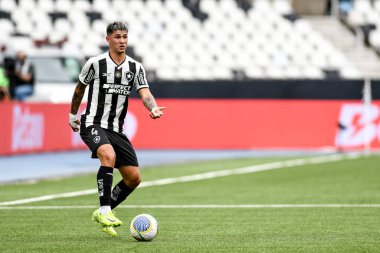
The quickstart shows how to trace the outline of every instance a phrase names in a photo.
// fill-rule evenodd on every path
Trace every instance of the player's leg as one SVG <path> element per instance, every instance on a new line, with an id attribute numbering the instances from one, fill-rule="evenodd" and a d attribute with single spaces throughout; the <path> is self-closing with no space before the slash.
<path id="1" fill-rule="evenodd" d="M 113 148 L 110 144 L 104 144 L 97 149 L 97 155 L 100 160 L 101 164 L 97 174 L 97 181 L 101 211 L 101 215 L 111 211 L 110 205 L 111 201 L 111 193 L 113 178 L 113 172 L 115 163 L 116 155 Z"/>
<path id="2" fill-rule="evenodd" d="M 113 148 L 110 144 L 104 144 L 97 149 L 97 155 L 101 162 L 101 165 L 98 172 L 97 177 L 98 190 L 99 194 L 100 208 L 94 211 L 93 216 L 93 220 L 100 223 L 103 226 L 102 231 L 114 236 L 116 235 L 116 231 L 109 227 L 116 227 L 121 225 L 123 223 L 118 219 L 116 218 L 114 214 L 111 210 L 111 195 L 113 176 L 113 168 L 115 164 L 116 155 Z"/>
<path id="3" fill-rule="evenodd" d="M 129 140 L 126 135 L 122 134 L 116 134 L 109 138 L 115 150 L 116 154 L 116 162 L 115 167 L 118 168 L 123 178 L 117 185 L 113 188 L 111 198 L 111 209 L 113 209 L 117 206 L 128 197 L 141 182 L 141 177 L 137 157 L 134 148 Z"/>
<path id="4" fill-rule="evenodd" d="M 113 148 L 110 144 L 104 144 L 97 149 L 97 155 L 101 162 L 101 166 L 98 172 L 97 177 L 97 181 L 99 194 L 100 206 L 100 214 L 98 217 L 100 223 L 106 226 L 119 226 L 123 223 L 116 218 L 111 210 L 111 197 L 113 177 L 113 169 L 115 165 L 116 157 L 115 152 Z"/>
<path id="5" fill-rule="evenodd" d="M 94 158 L 99 157 L 101 164 L 97 174 L 97 182 L 99 194 L 100 208 L 94 211 L 92 218 L 94 221 L 99 222 L 102 226 L 102 231 L 114 236 L 117 233 L 109 226 L 119 226 L 123 223 L 116 218 L 110 208 L 111 200 L 111 193 L 113 177 L 113 170 L 115 163 L 116 155 L 114 150 L 110 143 L 106 133 L 104 130 L 97 126 L 91 126 L 81 130 L 81 136 L 83 140 L 89 147 L 92 152 L 92 157 Z"/>
<path id="6" fill-rule="evenodd" d="M 141 177 L 139 167 L 135 166 L 120 166 L 119 169 L 123 179 L 113 188 L 111 198 L 111 209 L 114 209 L 116 207 L 128 197 L 137 187 L 140 183 L 141 181 Z"/>

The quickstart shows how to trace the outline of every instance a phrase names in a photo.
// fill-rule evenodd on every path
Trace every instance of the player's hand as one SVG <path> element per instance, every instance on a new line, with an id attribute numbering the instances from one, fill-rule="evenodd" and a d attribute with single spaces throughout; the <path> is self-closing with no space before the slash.
<path id="1" fill-rule="evenodd" d="M 80 122 L 77 118 L 76 115 L 69 113 L 69 124 L 74 132 L 78 132 L 80 129 Z"/>
<path id="2" fill-rule="evenodd" d="M 163 112 L 166 107 L 156 107 L 152 109 L 150 113 L 150 117 L 153 119 L 161 118 L 163 116 L 164 112 Z"/>

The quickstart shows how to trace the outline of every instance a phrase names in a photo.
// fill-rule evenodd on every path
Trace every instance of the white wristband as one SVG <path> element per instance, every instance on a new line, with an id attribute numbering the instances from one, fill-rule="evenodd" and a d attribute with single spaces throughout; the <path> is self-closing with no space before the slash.
<path id="1" fill-rule="evenodd" d="M 79 131 L 80 127 L 80 123 L 77 122 L 77 116 L 73 114 L 69 113 L 69 123 L 71 127 L 72 127 L 74 131 Z"/>
<path id="2" fill-rule="evenodd" d="M 75 122 L 77 119 L 76 115 L 74 114 L 69 113 L 69 121 L 71 122 Z"/>
<path id="3" fill-rule="evenodd" d="M 158 107 L 154 107 L 153 109 L 152 107 L 151 113 L 155 112 L 153 111 L 159 108 Z"/>

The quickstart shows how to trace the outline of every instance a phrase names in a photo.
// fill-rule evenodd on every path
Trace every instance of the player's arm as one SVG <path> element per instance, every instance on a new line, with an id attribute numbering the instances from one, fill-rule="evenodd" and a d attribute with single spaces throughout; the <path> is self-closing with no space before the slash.
<path id="1" fill-rule="evenodd" d="M 138 90 L 138 92 L 139 94 L 145 107 L 150 111 L 150 117 L 153 119 L 159 118 L 163 116 L 164 112 L 163 112 L 166 107 L 161 107 L 157 106 L 155 99 L 148 88 L 142 88 Z"/>
<path id="2" fill-rule="evenodd" d="M 95 74 L 95 69 L 93 63 L 93 58 L 90 58 L 85 64 L 82 69 L 81 73 L 79 75 L 78 79 L 79 79 L 72 98 L 71 106 L 69 116 L 69 123 L 71 127 L 75 132 L 79 131 L 80 126 L 80 122 L 77 118 L 76 115 L 78 111 L 85 92 L 86 86 L 89 85 L 94 78 Z"/>
<path id="3" fill-rule="evenodd" d="M 84 85 L 81 81 L 78 81 L 78 83 L 75 89 L 72 99 L 70 111 L 69 116 L 69 123 L 71 127 L 75 132 L 79 131 L 80 123 L 76 116 L 77 113 L 85 92 L 86 87 L 85 83 Z"/>

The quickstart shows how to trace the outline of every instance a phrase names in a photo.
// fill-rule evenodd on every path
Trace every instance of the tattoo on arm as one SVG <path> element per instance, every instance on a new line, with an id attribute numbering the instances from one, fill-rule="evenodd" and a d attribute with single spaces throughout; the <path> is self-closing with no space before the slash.
<path id="1" fill-rule="evenodd" d="M 79 82 L 75 89 L 72 99 L 70 113 L 75 114 L 77 114 L 80 104 L 83 98 L 85 92 L 86 86 Z"/>
<path id="2" fill-rule="evenodd" d="M 145 107 L 150 111 L 154 108 L 157 107 L 156 101 L 155 100 L 152 94 L 149 94 L 145 96 L 142 99 L 142 101 Z"/>

